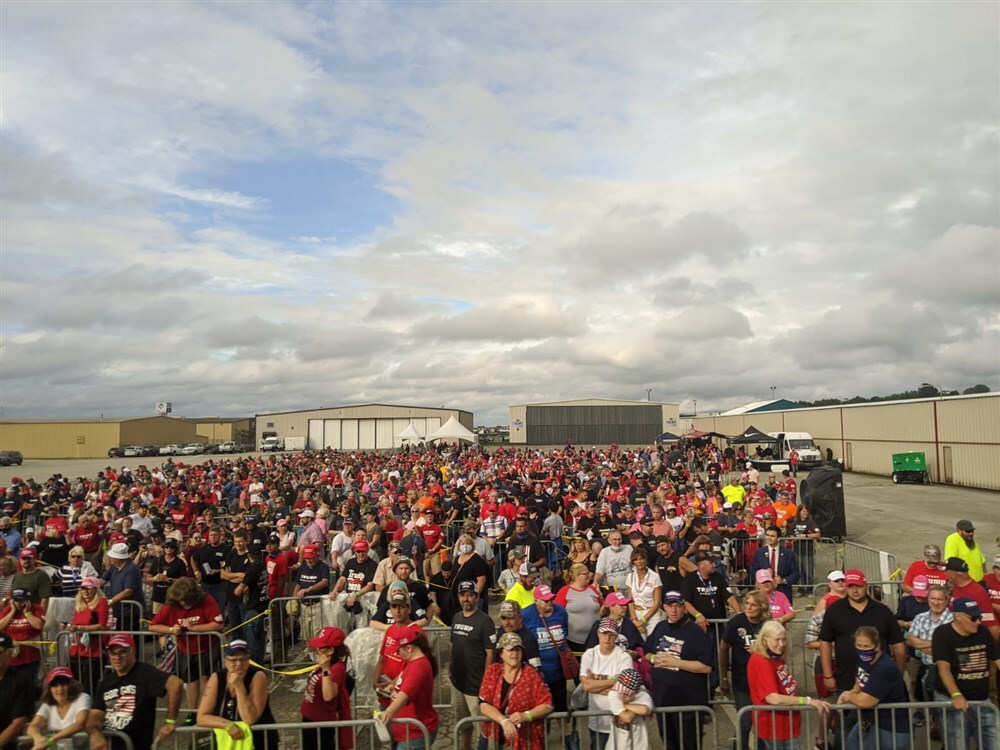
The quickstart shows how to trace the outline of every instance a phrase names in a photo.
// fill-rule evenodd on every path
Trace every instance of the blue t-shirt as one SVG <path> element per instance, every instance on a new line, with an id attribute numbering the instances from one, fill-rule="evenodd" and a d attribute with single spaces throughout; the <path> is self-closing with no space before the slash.
<path id="1" fill-rule="evenodd" d="M 300 566 L 296 579 L 299 588 L 304 590 L 313 586 L 321 580 L 329 580 L 330 574 L 329 564 L 321 560 L 317 563 L 315 567 L 311 567 L 306 563 Z M 323 592 L 316 592 L 316 595 Z"/>
<path id="2" fill-rule="evenodd" d="M 721 640 L 729 645 L 730 665 L 732 676 L 732 688 L 741 692 L 749 693 L 749 686 L 747 672 L 750 656 L 750 648 L 755 640 L 764 621 L 754 624 L 749 621 L 745 614 L 741 613 L 728 620 L 722 633 Z"/>
<path id="3" fill-rule="evenodd" d="M 539 655 L 541 660 L 543 677 L 546 683 L 550 684 L 560 680 L 565 680 L 559 655 L 556 650 L 556 645 L 567 648 L 566 642 L 568 630 L 568 615 L 565 609 L 558 604 L 554 604 L 554 612 L 545 618 L 548 628 L 543 623 L 535 605 L 531 605 L 522 611 L 523 627 L 534 634 L 538 643 Z M 552 643 L 555 637 L 556 644 Z"/>
<path id="4" fill-rule="evenodd" d="M 891 657 L 883 653 L 876 662 L 868 663 L 858 660 L 857 681 L 862 691 L 878 699 L 880 703 L 909 703 L 909 697 L 902 674 Z M 907 709 L 870 709 L 861 711 L 862 720 L 874 721 L 876 712 L 879 727 L 890 731 L 909 732 L 910 727 Z"/>
<path id="5" fill-rule="evenodd" d="M 687 616 L 674 625 L 666 620 L 659 622 L 647 639 L 645 649 L 647 654 L 669 654 L 679 659 L 698 661 L 709 666 L 715 666 L 711 639 L 691 617 Z M 653 688 L 652 697 L 656 706 L 709 705 L 709 673 L 704 674 L 653 666 L 652 673 Z"/>

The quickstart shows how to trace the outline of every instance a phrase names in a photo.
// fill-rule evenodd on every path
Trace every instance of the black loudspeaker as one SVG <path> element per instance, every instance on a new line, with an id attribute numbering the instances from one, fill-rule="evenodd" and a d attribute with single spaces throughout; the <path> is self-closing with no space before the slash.
<path id="1" fill-rule="evenodd" d="M 802 504 L 809 509 L 813 523 L 820 528 L 823 537 L 832 537 L 839 540 L 847 534 L 845 505 L 842 472 L 839 468 L 820 466 L 810 471 L 809 476 L 801 481 L 799 492 Z"/>

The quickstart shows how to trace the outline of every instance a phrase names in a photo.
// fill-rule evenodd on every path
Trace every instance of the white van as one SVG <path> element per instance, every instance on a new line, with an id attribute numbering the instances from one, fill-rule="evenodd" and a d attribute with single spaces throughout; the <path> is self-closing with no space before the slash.
<path id="1" fill-rule="evenodd" d="M 822 460 L 819 450 L 810 434 L 805 432 L 787 432 L 783 433 L 773 432 L 767 434 L 775 440 L 775 458 L 786 461 L 791 450 L 795 449 L 799 454 L 799 466 L 804 467 L 810 467 L 820 465 Z"/>

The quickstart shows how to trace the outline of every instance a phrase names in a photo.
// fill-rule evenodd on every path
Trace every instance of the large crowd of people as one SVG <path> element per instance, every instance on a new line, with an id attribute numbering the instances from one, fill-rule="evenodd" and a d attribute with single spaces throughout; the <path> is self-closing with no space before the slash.
<path id="1" fill-rule="evenodd" d="M 39 750 L 86 731 L 95 750 L 125 734 L 142 750 L 186 722 L 273 750 L 278 735 L 253 727 L 273 723 L 265 671 L 272 643 L 302 642 L 316 659 L 302 698 L 303 723 L 350 719 L 353 678 L 346 635 L 360 627 L 379 631 L 380 645 L 371 685 L 394 746 L 419 750 L 425 738 L 405 717 L 422 723 L 433 743 L 440 723 L 428 685 L 442 677 L 426 628 L 449 627 L 452 718 L 484 717 L 459 733 L 462 750 L 495 742 L 520 750 L 545 738 L 542 717 L 584 707 L 609 713 L 587 720 L 592 749 L 602 750 L 611 739 L 647 746 L 646 720 L 657 709 L 655 724 L 667 747 L 699 748 L 710 704 L 722 698 L 760 709 L 738 729 L 745 746 L 752 730 L 761 747 L 784 747 L 802 731 L 800 713 L 773 707 L 804 705 L 820 712 L 819 745 L 907 748 L 911 725 L 931 721 L 934 735 L 996 737 L 993 714 L 968 705 L 996 697 L 990 676 L 1000 662 L 1000 555 L 988 564 L 968 520 L 907 570 L 897 612 L 876 599 L 861 570 L 817 570 L 819 530 L 802 504 L 792 472 L 762 475 L 738 453 L 708 444 L 657 445 L 645 450 L 525 450 L 446 446 L 375 452 L 315 451 L 103 470 L 94 477 L 13 478 L 0 499 L 0 750 L 25 733 Z M 817 681 L 807 697 L 792 675 L 788 625 L 818 581 L 829 585 L 804 630 Z M 319 728 L 302 734 L 304 747 L 354 747 L 351 730 Z M 43 672 L 43 643 L 54 622 L 67 647 L 65 662 Z M 940 700 L 952 707 L 929 715 L 875 708 L 908 700 Z M 138 634 L 155 634 L 160 669 L 137 659 Z M 567 750 L 582 747 L 574 721 L 552 722 Z M 830 702 L 859 707 L 834 721 Z M 163 698 L 166 722 L 156 731 L 153 710 Z"/>

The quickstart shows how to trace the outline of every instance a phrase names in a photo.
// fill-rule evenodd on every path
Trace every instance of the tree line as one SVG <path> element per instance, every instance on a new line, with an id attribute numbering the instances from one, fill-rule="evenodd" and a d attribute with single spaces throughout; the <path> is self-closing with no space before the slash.
<path id="1" fill-rule="evenodd" d="M 987 385 L 979 384 L 966 388 L 960 392 L 956 390 L 947 390 L 935 385 L 923 382 L 919 387 L 915 389 L 883 396 L 871 396 L 867 397 L 857 396 L 847 399 L 838 399 L 834 398 L 822 399 L 813 402 L 796 400 L 803 407 L 813 407 L 869 403 L 950 396 L 988 393 L 992 391 Z"/>

